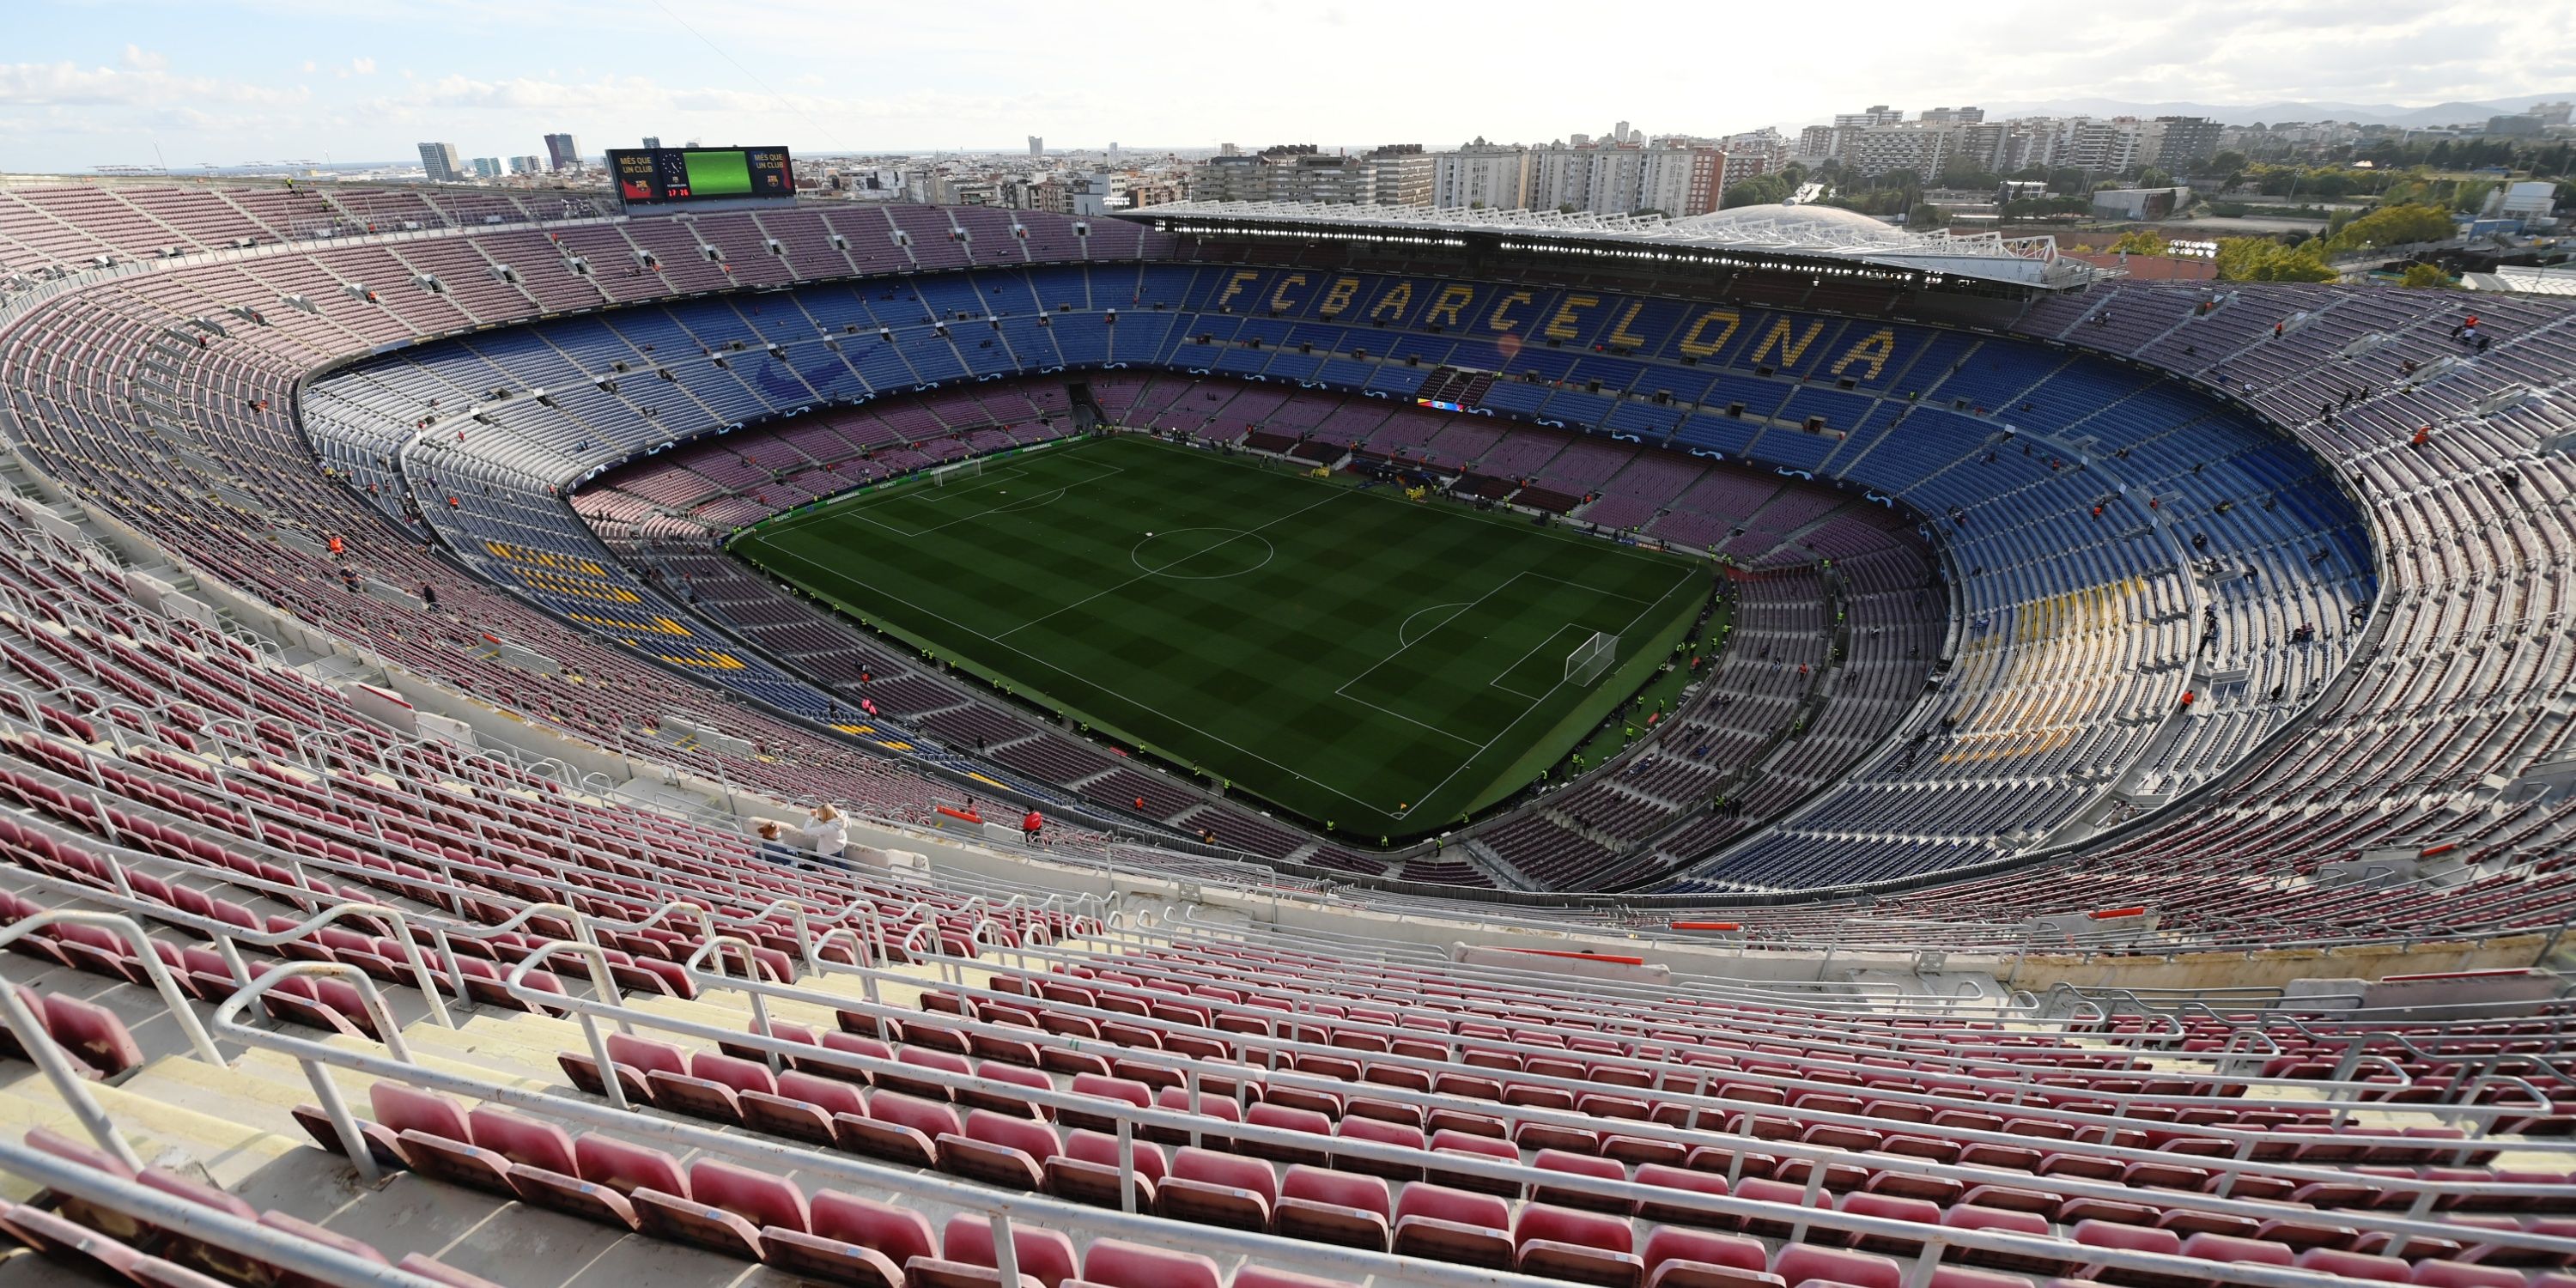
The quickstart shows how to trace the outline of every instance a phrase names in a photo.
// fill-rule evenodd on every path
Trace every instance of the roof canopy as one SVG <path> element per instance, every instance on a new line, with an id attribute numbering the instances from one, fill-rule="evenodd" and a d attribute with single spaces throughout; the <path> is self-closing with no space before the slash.
<path id="1" fill-rule="evenodd" d="M 1863 264 L 1933 275 L 2048 288 L 2079 286 L 2102 274 L 2100 269 L 2057 254 L 2054 238 L 1912 232 L 1855 211 L 1816 205 L 1758 205 L 1673 220 L 1657 214 L 1627 215 L 1291 202 L 1183 202 L 1117 213 L 1176 233 L 1293 230 L 1310 237 L 1424 235 L 1465 245 L 1468 234 L 1500 235 L 1511 250 L 1587 254 L 1648 252 L 1655 250 L 1722 252 Z"/>

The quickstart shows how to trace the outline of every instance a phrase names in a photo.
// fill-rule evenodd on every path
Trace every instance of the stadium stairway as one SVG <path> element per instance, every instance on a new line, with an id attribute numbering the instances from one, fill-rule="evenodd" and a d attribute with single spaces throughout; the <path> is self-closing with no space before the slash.
<path id="1" fill-rule="evenodd" d="M 1298 933 L 1221 927 L 1181 907 L 1161 916 L 978 960 L 952 957 L 838 972 L 816 971 L 756 986 L 697 971 L 696 997 L 608 997 L 567 979 L 565 991 L 513 994 L 572 1015 L 458 1006 L 444 1024 L 423 996 L 350 978 L 391 1012 L 386 1044 L 349 1034 L 327 1037 L 258 1020 L 242 994 L 215 1006 L 185 1003 L 220 1043 L 228 1068 L 202 1059 L 175 1013 L 151 1023 L 162 998 L 150 989 L 0 958 L 0 976 L 40 991 L 71 991 L 130 1018 L 139 1057 L 130 1069 L 89 1088 L 139 1162 L 159 1169 L 162 1190 L 234 1206 L 285 1235 L 316 1231 L 388 1259 L 427 1255 L 446 1268 L 510 1285 L 786 1284 L 802 1278 L 861 1285 L 960 1288 L 1013 1281 L 1012 1262 L 1052 1286 L 1072 1277 L 1073 1236 L 1090 1240 L 1080 1280 L 1125 1288 L 1162 1288 L 1094 1269 L 1123 1255 L 1122 1237 L 1217 1252 L 1229 1263 L 1248 1248 L 1258 1263 L 1235 1269 L 1233 1288 L 1269 1288 L 1276 1270 L 1388 1285 L 1535 1285 L 1528 1275 L 1619 1288 L 1641 1282 L 1626 1217 L 1634 1212 L 1654 1225 L 1643 1255 L 1683 1237 L 1669 1232 L 1700 1223 L 1747 1231 L 1704 1246 L 1773 1269 L 1699 1280 L 1660 1274 L 1643 1282 L 1777 1287 L 1814 1280 L 1879 1288 L 2029 1288 L 2030 1280 L 1974 1269 L 1978 1265 L 2033 1270 L 2059 1259 L 2097 1262 L 2090 1277 L 2108 1283 L 2247 1283 L 2284 1288 L 2335 1282 L 2270 1272 L 2274 1269 L 2359 1273 L 2437 1288 L 2563 1288 L 2563 1280 L 2534 1270 L 2564 1263 L 2576 1250 L 2561 1225 L 2442 1216 L 2441 1234 L 2416 1222 L 2480 1186 L 2509 1212 L 2554 1213 L 2566 1204 L 2568 1146 L 2521 1145 L 2509 1138 L 2458 1143 L 2478 1156 L 2477 1170 L 2358 1169 L 2347 1176 L 2318 1172 L 2337 1148 L 2358 1159 L 2369 1148 L 2450 1154 L 2455 1128 L 2417 1129 L 2429 1107 L 2344 1101 L 2336 1088 L 2355 1083 L 2350 1067 L 2302 1073 L 2276 1060 L 2256 1071 L 2241 1041 L 2174 1047 L 2159 1039 L 2152 1020 L 2114 1028 L 2098 1020 L 2064 1023 L 1998 995 L 1990 981 L 1954 980 L 1950 1000 L 1884 986 L 1760 987 L 1705 977 L 1647 985 L 1613 972 L 1589 995 L 1521 968 L 1448 961 L 1438 950 L 1321 931 Z M 907 1044 L 899 1063 L 861 1037 L 818 1048 L 826 1062 L 861 1054 L 871 1078 L 869 1121 L 900 1121 L 892 1090 L 901 1072 L 905 1094 L 955 1096 L 961 1106 L 1036 1094 L 1040 1108 L 1026 1119 L 968 1117 L 964 1135 L 937 1137 L 938 1170 L 907 1174 L 782 1144 L 774 1120 L 755 1124 L 753 1092 L 709 1079 L 728 1073 L 768 1086 L 763 1046 L 742 1039 L 764 1031 L 804 1045 L 784 1047 L 790 1067 L 804 1070 L 816 1034 L 897 1036 Z M 1274 1186 L 1271 1162 L 1290 1162 L 1288 1189 L 1356 1177 L 1419 1175 L 1423 1159 L 1456 1194 L 1504 1188 L 1514 1200 L 1538 1187 L 1516 1224 L 1519 1275 L 1452 1264 L 1481 1244 L 1473 1226 L 1413 1225 L 1422 1258 L 1354 1257 L 1321 1232 L 1346 1219 L 1368 1224 L 1337 1204 L 1279 1200 L 1277 1234 L 1304 1229 L 1303 1240 L 1228 1232 L 1217 1212 Z M 1071 1128 L 1085 1103 L 1149 1141 L 1177 1120 L 1239 1134 L 1231 1146 L 1189 1151 L 1198 1166 L 1258 1169 L 1208 1187 L 1171 1173 L 1160 1220 L 1105 1210 L 1070 1214 L 1059 1204 L 970 1183 L 1007 1176 L 1018 1147 L 1052 1151 L 1055 1127 Z M 527 1152 L 543 1154 L 545 1123 L 601 1129 L 583 1139 L 663 1146 L 688 1161 L 693 1197 L 649 1199 L 641 1189 L 611 1207 L 646 1214 L 643 1231 L 589 1221 L 478 1187 L 480 1177 L 526 1182 Z M 971 1256 L 974 1215 L 1007 1216 L 1019 1231 L 1018 1251 L 998 1273 L 912 1260 L 898 1280 L 881 1273 L 905 1261 L 892 1234 L 853 1247 L 828 1238 L 786 1239 L 779 1226 L 805 1222 L 801 1199 L 791 1217 L 764 1205 L 794 1191 L 812 1194 L 818 1236 L 826 1213 L 905 1213 L 905 1228 L 946 1230 L 937 1252 L 951 1263 Z M 1700 1094 L 1760 1106 L 1763 1087 L 1778 1086 L 1797 1096 L 1795 1103 L 1715 1127 L 1642 1112 L 1658 1096 L 1686 1105 L 1689 1078 L 1635 1081 L 1617 1034 L 1652 1032 L 1665 1070 L 1684 1071 L 1667 1044 L 1719 1039 L 1745 1043 L 1744 1083 L 1717 1087 L 1702 1064 Z M 1372 1074 L 1339 1079 L 1318 1060 L 1360 1056 L 1387 1046 L 1369 1032 L 1420 1033 L 1435 1007 L 1458 1007 L 1457 1032 L 1472 1040 L 1487 1034 L 1499 1062 L 1468 1057 L 1437 1085 Z M 2200 1115 L 2156 1150 L 2153 1131 L 2095 1140 L 2078 1127 L 2111 1107 L 2088 1100 L 2049 1098 L 2053 1088 L 2093 1089 L 2128 1103 L 2108 1082 L 2118 1070 Z M 964 1062 L 916 1055 L 935 1033 L 1033 1045 L 1037 1067 L 1061 1076 L 1077 1064 L 1114 1059 L 1121 1078 L 1077 1073 L 1069 1101 L 1043 1073 L 1003 1080 L 991 1062 L 969 1077 Z M 0 1104 L 41 1153 L 85 1156 L 80 1115 L 40 1078 L 10 1083 Z M 1408 1139 L 1359 1130 L 1410 1104 L 1463 1127 L 1429 1156 L 1354 1142 Z M 310 1143 L 347 1138 L 329 1118 L 347 1111 L 378 1127 L 397 1166 L 355 1164 Z M 1265 1085 L 1242 1115 L 1174 1117 L 1228 1068 Z M 1628 1152 L 1691 1139 L 1710 1141 L 1720 1163 L 1627 1174 Z M 1273 1031 L 1231 1022 L 1256 1013 L 1228 1000 L 1247 987 L 1283 987 L 1292 1016 Z M 1161 1117 L 1084 1095 L 1115 1097 L 1157 1068 L 1170 1075 Z M 1899 1160 L 1899 1139 L 1933 1146 L 1952 1136 L 1988 1153 L 1946 1164 Z M 683 1243 L 725 1244 L 762 1226 L 761 1213 L 772 1218 L 746 1246 L 765 1248 L 766 1268 Z M 0 1262 L 0 1284 L 62 1283 L 58 1266 Z M 1497 1107 L 1471 1084 L 1500 1069 L 1528 1081 Z M 605 1053 L 621 1076 L 581 1091 L 582 1052 Z M 1514 1134 L 1468 1153 L 1472 1123 L 1484 1113 Z M 2034 1203 L 2070 1228 L 2072 1242 L 2049 1242 L 2047 1219 L 1999 1216 Z M 691 1077 L 644 1070 L 654 1049 L 686 1054 Z M 1578 1117 L 1547 1097 L 1587 1080 L 1596 1089 Z M 564 1200 L 607 1204 L 587 1162 Z M 1860 1115 L 1861 1095 L 1890 1094 L 1917 1113 Z M 1843 1162 L 1894 1164 L 1905 1184 L 1858 1183 L 1862 1171 Z M 1184 1039 L 1210 1030 L 1236 1034 L 1235 1060 Z M 1916 1132 L 1862 1153 L 1864 1123 Z M 2336 1210 L 2274 1202 L 2300 1181 L 2334 1188 L 2299 1191 Z M 2390 1186 L 2389 1198 L 2425 1195 L 2410 1208 L 2383 1200 L 2372 1215 L 2363 1186 Z M 1990 1105 L 1996 1115 L 1930 1116 L 1942 1103 Z M 2184 1141 L 2222 1146 L 2234 1132 L 2249 1131 L 2232 1162 L 2221 1149 L 2181 1149 Z M 637 1087 L 623 1109 L 600 1101 L 610 1086 L 625 1088 L 630 1071 Z M 2353 1247 L 2401 1251 L 2410 1229 L 2419 1245 L 2409 1263 Z M 1169 1003 L 1113 1010 L 1113 994 L 1170 999 Z M 1539 1055 L 1555 1043 L 1560 1054 L 1594 1053 L 1594 1068 Z M 1675 1184 L 1699 1175 L 1700 1201 L 1653 1186 Z M 1803 1057 L 1798 1065 L 1753 1064 L 1755 1050 Z M 2442 1250 L 2483 1238 L 2482 1257 L 2454 1259 Z M 1725 1220 L 1694 1222 L 1690 1203 L 1712 1201 Z M 1170 1195 L 1196 1195 L 1212 1206 L 1191 1218 Z M 0 1191 L 13 1204 L 36 1198 L 32 1186 L 17 1181 Z M 2316 1135 L 2326 1111 L 2352 1145 Z M 1400 1043 L 1386 1059 L 1390 1070 L 1422 1058 Z M 1524 1017 L 1517 1031 L 1482 1024 L 1477 1015 Z M 2245 1191 L 2232 1196 L 2225 1183 L 2191 1194 L 2199 1179 L 2233 1178 Z M 1942 1266 L 1927 1250 L 1945 1246 L 1971 1264 Z M 0 1227 L 34 1223 L 23 1209 L 0 1210 Z M 775 1084 L 811 1101 L 826 1083 Z M 308 961 L 289 971 L 318 979 L 336 968 Z M 1545 1221 L 1558 1221 L 1568 1243 L 1531 1233 Z M 155 1244 L 165 1256 L 191 1256 L 181 1238 Z M 1816 1120 L 1802 1136 L 1777 1132 L 1794 1118 Z M 1834 1080 L 1841 1072 L 1875 1070 L 1882 1081 Z M 2365 1259 L 2348 1263 L 2305 1254 L 2315 1248 Z M 469 1121 L 454 1104 L 459 1096 L 482 1102 Z M 1337 1140 L 1329 1162 L 1310 1131 Z M 1110 1018 L 1132 1015 L 1128 1034 L 1112 1033 Z M 2013 1141 L 2060 1151 L 2052 1163 Z M 229 1199 L 185 1189 L 187 1182 L 215 1186 Z M 1047 1017 L 1042 1027 L 1009 1018 L 1010 1012 Z M 2004 1112 L 2030 1113 L 2000 1135 Z M 289 1282 L 281 1277 L 242 1274 L 241 1283 Z M 1619 1096 L 1643 1096 L 1633 1121 Z M 1534 1172 L 1520 1163 L 1522 1148 L 1538 1149 Z M 2250 1212 L 2273 1214 L 2258 1238 Z M 503 1143 L 514 1132 L 534 1133 L 524 1147 Z M 1199 1288 L 1221 1282 L 1209 1262 Z M 653 1109 L 634 1107 L 633 1094 L 650 1095 Z M 1338 1131 L 1313 1105 L 1341 1115 Z M 987 1238 L 981 1265 L 997 1261 Z"/>
<path id="2" fill-rule="evenodd" d="M 197 1056 L 170 1009 L 151 987 L 33 963 L 14 955 L 0 966 L 0 978 L 45 995 L 64 993 L 118 1014 L 144 1056 L 139 1067 L 89 1088 L 142 1162 L 224 1190 L 255 1209 L 312 1223 L 398 1258 L 416 1252 L 513 1288 L 582 1284 L 658 1285 L 789 1284 L 799 1279 L 670 1242 L 609 1230 L 560 1214 L 398 1172 L 371 1187 L 341 1158 L 315 1150 L 294 1112 L 317 1098 L 313 1080 L 296 1059 L 280 1051 L 229 1040 L 216 1043 L 231 1067 L 221 1069 Z M 557 1054 L 584 1044 L 580 1022 L 534 1012 L 457 1011 L 452 1029 L 431 1017 L 423 996 L 390 987 L 379 995 L 397 1018 L 413 1064 L 496 1086 L 542 1090 L 565 1085 Z M 35 1129 L 84 1140 L 82 1122 L 41 1073 L 11 1062 L 0 1069 L 18 1074 L 0 1085 L 0 1116 L 13 1137 Z M 710 994 L 697 999 L 627 997 L 621 1004 L 639 1013 L 743 1031 L 753 1023 L 753 1006 L 741 996 Z M 64 1284 L 62 1265 L 21 1251 L 0 1262 L 0 1288 Z M 772 1022 L 830 1028 L 831 1008 L 773 1001 L 765 1006 Z M 363 1107 L 376 1079 L 362 1072 L 335 1073 L 341 1092 Z M 887 1003 L 917 1007 L 921 990 L 883 981 L 872 990 Z M 35 1187 L 0 1172 L 0 1199 L 25 1203 Z M 317 1040 L 348 1050 L 382 1050 L 364 1037 L 340 1035 Z M 889 967 L 928 982 L 935 966 Z M 834 981 L 857 1001 L 870 989 Z M 202 1023 L 213 1019 L 214 1007 L 192 1003 Z"/>

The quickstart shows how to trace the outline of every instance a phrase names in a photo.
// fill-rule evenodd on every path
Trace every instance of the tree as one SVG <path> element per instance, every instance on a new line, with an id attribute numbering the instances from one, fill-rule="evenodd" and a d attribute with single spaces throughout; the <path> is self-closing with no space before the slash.
<path id="1" fill-rule="evenodd" d="M 1943 188 L 1969 190 L 1991 190 L 2000 187 L 2003 177 L 1963 159 L 1954 158 L 1940 171 L 1936 184 Z"/>
<path id="2" fill-rule="evenodd" d="M 2450 274 L 2437 264 L 2429 263 L 2418 263 L 2409 266 L 2401 278 L 2400 285 L 2407 288 L 2424 289 L 2451 289 L 2454 284 Z"/>
<path id="3" fill-rule="evenodd" d="M 2342 252 L 2415 243 L 2444 241 L 2456 235 L 2450 211 L 2436 204 L 2406 204 L 2381 207 L 2354 219 L 2332 234 L 2329 243 L 2331 250 Z"/>
<path id="4" fill-rule="evenodd" d="M 2126 233 L 2112 242 L 2108 249 L 2111 253 L 2162 256 L 2168 252 L 2167 241 L 2157 232 L 2150 230 L 2139 230 Z"/>
<path id="5" fill-rule="evenodd" d="M 1728 186 L 1721 192 L 1721 208 L 1778 203 L 1794 191 L 1784 175 L 1763 175 L 1747 179 Z"/>
<path id="6" fill-rule="evenodd" d="M 2168 172 L 2154 168 L 2147 168 L 2140 171 L 2136 186 L 2149 189 L 2175 186 L 2173 176 Z"/>
<path id="7" fill-rule="evenodd" d="M 2220 238 L 2216 259 L 2217 276 L 2226 281 L 2286 281 L 2307 282 L 2332 281 L 2338 274 L 2323 259 L 2314 240 L 2293 248 L 2271 238 Z"/>
<path id="8" fill-rule="evenodd" d="M 1940 209 L 1928 203 L 1916 202 L 1908 209 L 1906 219 L 1908 228 L 1915 231 L 1926 231 L 1946 228 L 1949 217 Z"/>
<path id="9" fill-rule="evenodd" d="M 2212 173 L 2232 173 L 2244 171 L 2250 163 L 2245 153 L 2233 149 L 2216 152 L 2207 168 Z"/>

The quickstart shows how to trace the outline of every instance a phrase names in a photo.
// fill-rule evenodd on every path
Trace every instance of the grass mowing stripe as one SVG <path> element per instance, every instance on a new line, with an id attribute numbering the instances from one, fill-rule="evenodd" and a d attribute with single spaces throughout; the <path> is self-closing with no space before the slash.
<path id="1" fill-rule="evenodd" d="M 1163 758 L 1231 780 L 1238 790 L 1356 837 L 1420 835 L 1509 794 L 1558 756 L 1638 682 L 1691 624 L 1712 580 L 1701 563 L 1438 504 L 1126 435 L 997 458 L 976 479 L 874 488 L 757 526 L 732 543 L 736 553 L 893 634 Z M 1564 686 L 1562 656 L 1596 629 L 1622 635 L 1621 662 L 1595 687 Z"/>

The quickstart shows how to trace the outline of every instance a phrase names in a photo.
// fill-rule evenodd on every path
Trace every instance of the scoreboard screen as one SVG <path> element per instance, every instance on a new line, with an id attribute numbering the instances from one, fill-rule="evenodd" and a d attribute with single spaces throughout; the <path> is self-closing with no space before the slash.
<path id="1" fill-rule="evenodd" d="M 610 149 L 607 154 L 620 197 L 628 205 L 676 204 L 717 199 L 793 197 L 796 187 L 788 150 L 782 146 L 749 148 L 682 148 Z"/>

